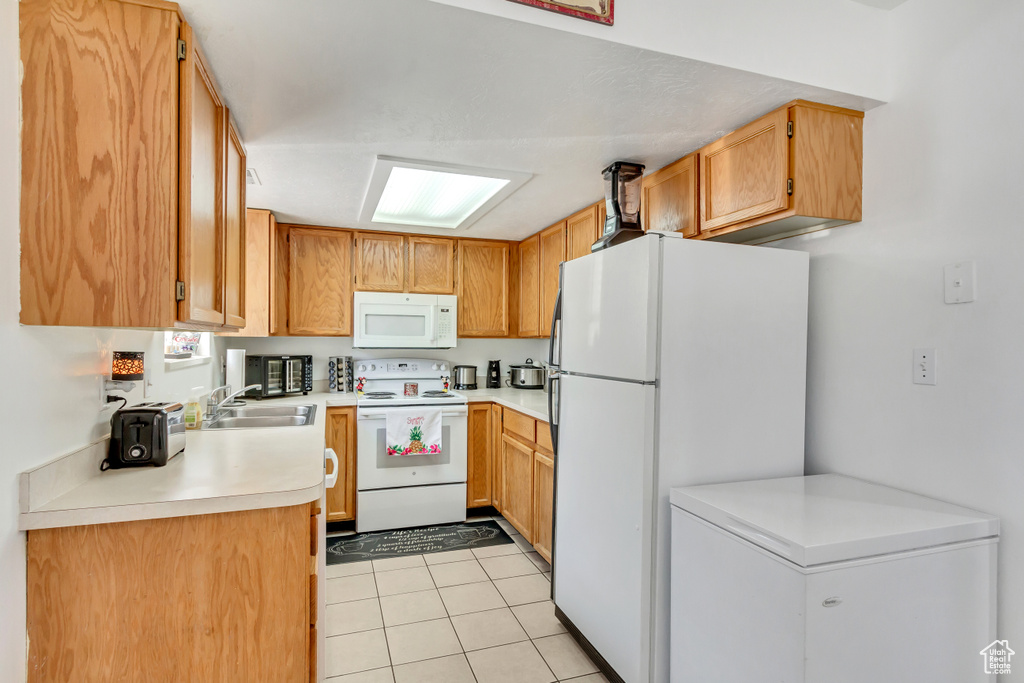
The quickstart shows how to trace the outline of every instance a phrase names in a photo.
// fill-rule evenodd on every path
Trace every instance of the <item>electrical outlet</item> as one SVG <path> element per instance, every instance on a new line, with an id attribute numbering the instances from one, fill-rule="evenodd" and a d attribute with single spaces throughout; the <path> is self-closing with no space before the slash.
<path id="1" fill-rule="evenodd" d="M 928 385 L 936 385 L 936 350 L 933 348 L 917 348 L 913 350 L 913 381 L 915 384 Z"/>

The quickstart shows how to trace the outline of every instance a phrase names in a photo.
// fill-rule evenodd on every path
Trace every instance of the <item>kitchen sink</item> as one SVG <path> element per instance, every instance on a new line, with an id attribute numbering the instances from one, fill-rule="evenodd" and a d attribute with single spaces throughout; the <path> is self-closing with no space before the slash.
<path id="1" fill-rule="evenodd" d="M 204 422 L 204 429 L 235 429 L 292 426 L 301 426 L 313 423 L 316 410 L 316 405 L 301 405 L 297 406 L 250 406 L 222 409 L 216 418 Z"/>

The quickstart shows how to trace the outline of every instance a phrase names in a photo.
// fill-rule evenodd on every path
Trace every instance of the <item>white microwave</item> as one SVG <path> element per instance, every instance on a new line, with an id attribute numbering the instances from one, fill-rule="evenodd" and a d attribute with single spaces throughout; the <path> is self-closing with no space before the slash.
<path id="1" fill-rule="evenodd" d="M 354 334 L 353 347 L 361 348 L 455 348 L 457 343 L 457 297 L 452 295 L 439 295 L 367 292 L 355 292 L 354 297 Z"/>

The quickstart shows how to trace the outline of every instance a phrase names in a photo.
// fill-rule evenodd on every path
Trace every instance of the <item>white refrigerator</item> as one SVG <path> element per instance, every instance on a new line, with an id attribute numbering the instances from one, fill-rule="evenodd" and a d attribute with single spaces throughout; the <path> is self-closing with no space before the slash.
<path id="1" fill-rule="evenodd" d="M 555 496 L 552 593 L 558 616 L 612 681 L 666 683 L 669 679 L 669 635 L 670 487 L 798 475 L 803 471 L 808 279 L 808 255 L 801 252 L 682 239 L 673 234 L 651 234 L 563 264 L 549 359 L 553 372 L 550 414 L 555 440 Z"/>
<path id="2" fill-rule="evenodd" d="M 996 643 L 996 559 L 999 529 L 998 517 L 844 475 L 820 475 L 680 488 L 671 491 L 673 544 L 671 681 L 675 683 L 747 683 L 754 680 L 784 683 L 861 683 L 871 681 L 919 681 L 931 683 L 979 683 L 990 680 L 998 662 L 990 663 L 981 651 Z"/>

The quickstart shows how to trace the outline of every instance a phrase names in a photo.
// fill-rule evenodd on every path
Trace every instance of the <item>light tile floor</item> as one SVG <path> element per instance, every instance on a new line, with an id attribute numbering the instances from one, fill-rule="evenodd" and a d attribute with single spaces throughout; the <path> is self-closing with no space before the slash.
<path id="1" fill-rule="evenodd" d="M 513 538 L 514 544 L 331 566 L 327 566 L 326 651 L 327 683 L 553 683 L 558 680 L 579 683 L 608 683 L 555 617 L 550 595 L 550 567 L 502 517 L 493 517 Z"/>

